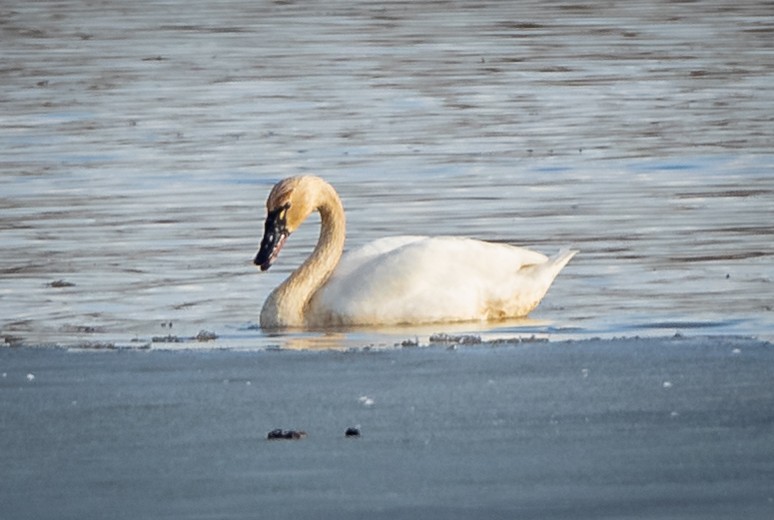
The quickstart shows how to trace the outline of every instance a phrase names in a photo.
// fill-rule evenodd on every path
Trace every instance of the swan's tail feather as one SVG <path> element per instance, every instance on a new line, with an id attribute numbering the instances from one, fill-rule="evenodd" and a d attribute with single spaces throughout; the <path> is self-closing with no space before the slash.
<path id="1" fill-rule="evenodd" d="M 545 263 L 527 266 L 523 269 L 533 273 L 533 279 L 537 284 L 538 290 L 543 296 L 560 272 L 565 266 L 579 251 L 563 247 L 556 255 L 549 258 Z"/>
<path id="2" fill-rule="evenodd" d="M 516 305 L 508 311 L 510 316 L 525 316 L 539 304 L 562 269 L 579 251 L 568 248 L 564 248 L 552 257 L 548 258 L 545 262 L 526 266 L 520 269 L 522 275 L 521 280 L 514 292 Z"/>
<path id="3" fill-rule="evenodd" d="M 562 248 L 557 254 L 549 259 L 548 263 L 552 266 L 552 270 L 557 274 L 579 251 L 568 248 Z"/>

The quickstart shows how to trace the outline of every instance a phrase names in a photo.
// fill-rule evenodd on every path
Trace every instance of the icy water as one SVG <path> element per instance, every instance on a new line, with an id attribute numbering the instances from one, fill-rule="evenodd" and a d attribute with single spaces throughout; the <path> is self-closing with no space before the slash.
<path id="1" fill-rule="evenodd" d="M 684 333 L 774 336 L 774 6 L 769 2 L 320 2 L 167 2 L 4 2 L 0 9 L 0 323 L 6 343 L 169 348 L 199 346 L 225 348 L 389 346 L 438 332 L 471 333 L 490 338 L 536 336 L 563 339 Z M 350 247 L 390 234 L 452 234 L 523 245 L 550 254 L 566 244 L 582 250 L 558 278 L 540 307 L 526 320 L 509 323 L 402 330 L 264 336 L 256 322 L 265 296 L 311 251 L 318 230 L 314 220 L 292 237 L 272 271 L 260 275 L 251 263 L 261 237 L 264 199 L 273 183 L 287 175 L 317 172 L 337 186 L 347 210 Z"/>
<path id="2" fill-rule="evenodd" d="M 0 348 L 0 511 L 4 518 L 353 518 L 684 519 L 772 519 L 774 479 L 772 370 L 774 360 L 774 3 L 759 1 L 433 1 L 38 1 L 4 0 L 0 5 L 0 342 L 20 348 Z M 559 276 L 540 307 L 527 319 L 504 323 L 265 335 L 257 324 L 262 301 L 313 249 L 319 218 L 293 234 L 276 265 L 264 274 L 251 265 L 263 231 L 264 199 L 276 180 L 300 173 L 321 174 L 338 188 L 347 210 L 349 248 L 389 234 L 461 235 L 525 246 L 550 254 L 568 245 L 581 251 Z M 307 430 L 302 441 L 266 441 L 274 428 Z M 346 440 L 345 428 L 358 425 L 363 436 Z"/>

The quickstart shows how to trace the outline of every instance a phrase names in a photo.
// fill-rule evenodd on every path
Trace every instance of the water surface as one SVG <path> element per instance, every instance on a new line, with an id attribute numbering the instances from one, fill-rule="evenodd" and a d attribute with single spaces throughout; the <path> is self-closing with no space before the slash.
<path id="1" fill-rule="evenodd" d="M 191 339 L 204 329 L 219 337 L 202 345 L 235 348 L 390 345 L 436 332 L 475 333 L 488 338 L 530 336 L 565 338 L 672 334 L 676 332 L 742 334 L 774 338 L 773 286 L 774 217 L 774 16 L 768 2 L 652 2 L 641 4 L 537 2 L 218 2 L 202 5 L 170 0 L 166 2 L 10 2 L 1 7 L 0 134 L 0 327 L 8 342 L 170 347 L 200 345 Z M 528 321 L 483 326 L 267 336 L 256 326 L 264 297 L 309 253 L 318 233 L 313 221 L 293 236 L 273 270 L 259 275 L 251 264 L 262 231 L 263 201 L 272 184 L 284 176 L 310 172 L 327 177 L 340 191 L 347 211 L 350 248 L 389 234 L 454 234 L 524 245 L 549 254 L 568 244 L 581 250 Z"/>

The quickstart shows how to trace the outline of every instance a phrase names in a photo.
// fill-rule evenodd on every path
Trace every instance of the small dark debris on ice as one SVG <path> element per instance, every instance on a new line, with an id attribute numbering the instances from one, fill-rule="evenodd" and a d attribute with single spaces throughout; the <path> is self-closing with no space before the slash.
<path id="1" fill-rule="evenodd" d="M 303 431 L 290 430 L 274 429 L 267 434 L 267 440 L 299 440 L 304 438 L 308 435 Z"/>

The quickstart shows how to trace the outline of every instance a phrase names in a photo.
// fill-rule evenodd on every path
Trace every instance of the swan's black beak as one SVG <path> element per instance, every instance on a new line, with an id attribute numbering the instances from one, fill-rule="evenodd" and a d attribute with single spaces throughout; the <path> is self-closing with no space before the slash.
<path id="1" fill-rule="evenodd" d="M 261 271 L 265 271 L 269 269 L 277 257 L 286 240 L 290 234 L 286 227 L 286 212 L 288 208 L 287 206 L 268 213 L 265 223 L 264 235 L 258 252 L 254 260 L 254 264 L 260 267 Z"/>

